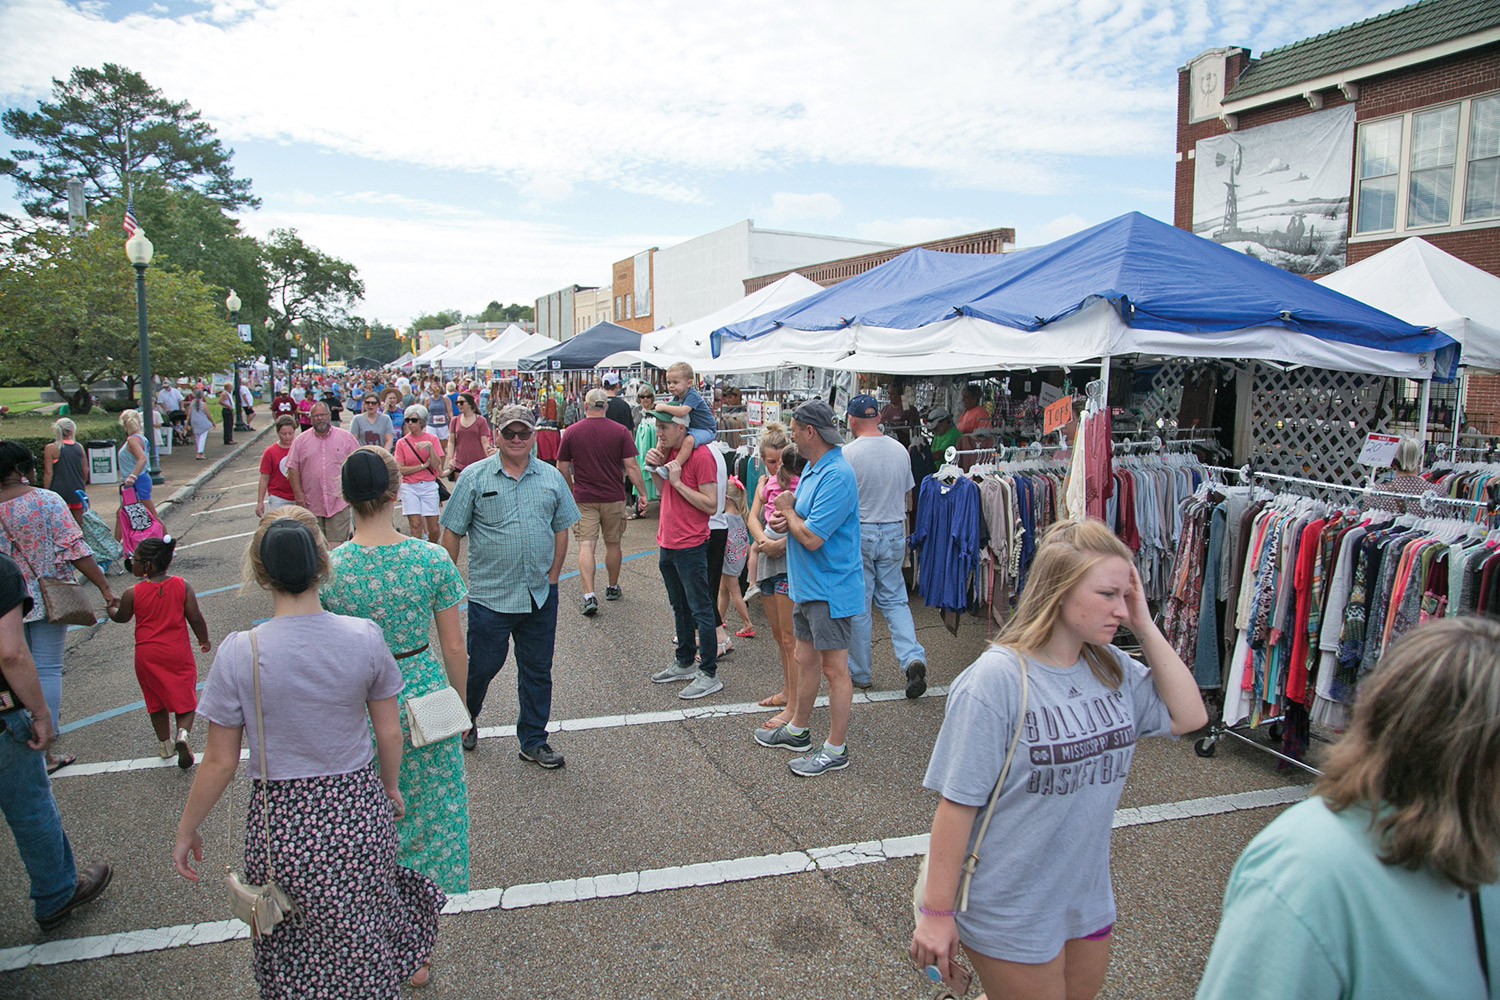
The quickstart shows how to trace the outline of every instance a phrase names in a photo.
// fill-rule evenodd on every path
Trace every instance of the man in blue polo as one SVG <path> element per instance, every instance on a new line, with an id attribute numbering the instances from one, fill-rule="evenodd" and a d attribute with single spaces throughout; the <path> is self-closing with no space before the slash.
<path id="1" fill-rule="evenodd" d="M 771 528 L 786 533 L 789 593 L 794 605 L 793 620 L 797 682 L 791 698 L 791 721 L 771 731 L 756 730 L 755 740 L 765 746 L 805 752 L 813 749 L 808 726 L 822 678 L 828 679 L 830 724 L 828 739 L 817 751 L 788 762 L 793 774 L 811 777 L 848 766 L 849 757 L 845 742 L 853 695 L 848 659 L 855 617 L 862 611 L 864 590 L 857 481 L 853 470 L 843 456 L 840 436 L 830 404 L 816 398 L 797 407 L 790 422 L 790 438 L 806 464 L 794 493 L 788 490 L 776 496 L 774 513 L 767 519 Z"/>
<path id="2" fill-rule="evenodd" d="M 477 746 L 477 720 L 490 682 L 503 667 L 512 639 L 516 646 L 519 710 L 517 729 L 521 758 L 547 769 L 561 767 L 565 759 L 547 743 L 546 727 L 550 716 L 559 577 L 568 549 L 568 529 L 579 520 L 580 512 L 561 473 L 531 454 L 537 417 L 521 406 L 506 406 L 496 418 L 497 454 L 464 468 L 441 515 L 442 544 L 457 564 L 461 537 L 469 535 L 468 671 L 466 705 L 476 724 L 462 738 L 465 751 Z"/>

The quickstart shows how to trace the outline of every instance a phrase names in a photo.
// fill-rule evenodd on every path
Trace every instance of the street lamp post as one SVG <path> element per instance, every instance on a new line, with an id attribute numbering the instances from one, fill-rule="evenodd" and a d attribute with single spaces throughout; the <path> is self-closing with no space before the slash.
<path id="1" fill-rule="evenodd" d="M 267 339 L 267 353 L 266 357 L 268 368 L 268 375 L 270 386 L 269 395 L 273 401 L 276 396 L 275 388 L 274 365 L 274 319 L 268 315 L 264 322 Z"/>
<path id="2" fill-rule="evenodd" d="M 145 273 L 155 249 L 141 228 L 137 228 L 136 233 L 124 244 L 127 257 L 136 271 L 136 286 L 139 352 L 139 389 L 142 430 L 146 439 L 148 459 L 148 473 L 153 484 L 160 484 L 163 480 L 159 466 L 157 446 L 153 426 L 154 415 L 147 324 Z"/>
<path id="3" fill-rule="evenodd" d="M 244 422 L 241 395 L 241 379 L 237 348 L 234 363 L 234 431 L 238 432 L 253 430 L 250 426 Z M 231 319 L 237 338 L 239 337 L 239 329 L 238 318 L 241 301 L 232 288 L 226 298 L 225 303 L 231 315 Z"/>

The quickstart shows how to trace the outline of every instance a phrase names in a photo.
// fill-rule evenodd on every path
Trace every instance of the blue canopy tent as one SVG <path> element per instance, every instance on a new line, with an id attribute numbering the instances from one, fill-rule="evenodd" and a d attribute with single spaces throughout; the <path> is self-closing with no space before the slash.
<path id="1" fill-rule="evenodd" d="M 902 271 L 911 281 L 879 281 L 878 273 L 911 257 L 914 251 L 783 311 L 715 331 L 715 348 L 749 347 L 773 327 L 784 337 L 794 330 L 842 331 L 846 349 L 855 353 L 836 364 L 840 369 L 900 374 L 953 373 L 1024 365 L 1073 364 L 1125 354 L 1177 357 L 1257 358 L 1344 370 L 1427 379 L 1450 372 L 1456 343 L 1443 333 L 1408 323 L 1269 264 L 1137 213 L 1130 213 L 1040 248 L 1002 255 L 925 255 L 929 257 L 969 256 L 973 263 L 944 272 L 942 265 Z M 868 279 L 877 292 L 864 296 L 854 282 Z"/>
<path id="2" fill-rule="evenodd" d="M 641 334 L 606 321 L 598 323 L 568 340 L 542 351 L 520 358 L 517 363 L 519 371 L 555 371 L 589 369 L 594 368 L 600 360 L 618 351 L 639 349 Z"/>

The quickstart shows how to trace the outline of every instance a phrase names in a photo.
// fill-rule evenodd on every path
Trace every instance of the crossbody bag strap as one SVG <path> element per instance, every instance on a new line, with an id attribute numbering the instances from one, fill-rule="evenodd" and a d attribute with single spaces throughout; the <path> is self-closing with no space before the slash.
<path id="1" fill-rule="evenodd" d="M 1018 654 L 1021 671 L 1021 702 L 1013 734 L 1007 753 L 974 842 L 974 848 L 964 862 L 956 908 L 960 911 L 966 911 L 970 884 L 979 860 L 978 851 L 985 837 L 1013 759 L 1024 723 L 1029 697 L 1029 681 L 1025 654 Z"/>
<path id="2" fill-rule="evenodd" d="M 1479 962 L 1486 988 L 1486 997 L 1491 993 L 1491 982 L 1487 944 L 1484 927 L 1484 921 L 1479 893 L 1477 890 L 1470 893 L 1470 905 Z"/>
<path id="3" fill-rule="evenodd" d="M 250 631 L 252 655 L 252 671 L 258 741 L 259 761 L 263 784 L 262 807 L 263 827 L 266 838 L 267 864 L 268 881 L 275 881 L 272 859 L 272 850 L 268 814 L 269 780 L 265 755 L 266 736 L 263 724 L 261 700 L 258 647 L 256 632 L 254 628 Z"/>

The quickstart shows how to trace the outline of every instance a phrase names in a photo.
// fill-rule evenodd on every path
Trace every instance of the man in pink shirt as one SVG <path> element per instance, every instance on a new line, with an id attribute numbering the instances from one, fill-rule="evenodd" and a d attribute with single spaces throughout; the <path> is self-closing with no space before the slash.
<path id="1" fill-rule="evenodd" d="M 361 446 L 349 431 L 332 426 L 330 409 L 325 402 L 318 401 L 310 408 L 311 432 L 298 435 L 293 442 L 286 460 L 287 472 L 297 503 L 316 516 L 330 548 L 348 540 L 352 529 L 350 508 L 341 491 L 341 466 L 346 457 Z"/>
<path id="2" fill-rule="evenodd" d="M 709 518 L 717 508 L 717 478 L 715 461 L 706 448 L 693 448 L 685 465 L 674 459 L 664 467 L 668 482 L 662 487 L 658 526 L 659 568 L 674 614 L 677 639 L 674 662 L 651 677 L 653 683 L 690 682 L 677 695 L 684 700 L 693 700 L 720 691 L 724 684 L 716 677 L 717 617 L 708 577 L 707 551 L 710 531 Z M 666 454 L 674 456 L 688 434 L 688 416 L 653 411 L 658 423 L 657 445 Z M 701 662 L 695 667 L 695 654 Z"/>

